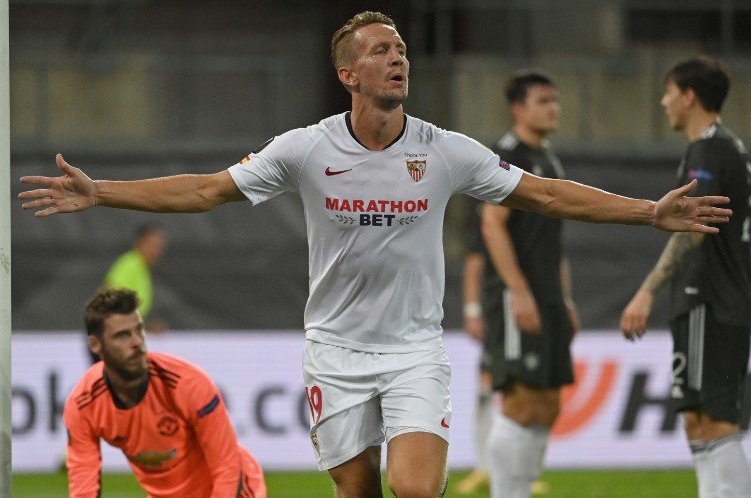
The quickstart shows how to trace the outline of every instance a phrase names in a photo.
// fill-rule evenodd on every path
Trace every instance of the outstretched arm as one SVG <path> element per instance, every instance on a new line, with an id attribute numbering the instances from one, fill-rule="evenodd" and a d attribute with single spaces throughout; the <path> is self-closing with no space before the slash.
<path id="1" fill-rule="evenodd" d="M 571 181 L 542 178 L 525 172 L 516 188 L 503 202 L 503 206 L 539 212 L 552 217 L 573 219 L 585 222 L 651 225 L 662 230 L 677 232 L 688 232 L 716 233 L 720 230 L 708 223 L 726 223 L 733 211 L 715 206 L 729 203 L 729 198 L 722 196 L 686 197 L 697 186 L 697 180 L 669 192 L 658 201 L 641 200 L 617 195 Z"/>
<path id="2" fill-rule="evenodd" d="M 36 210 L 36 217 L 46 217 L 54 214 L 81 211 L 98 205 L 126 209 L 157 212 L 200 212 L 209 210 L 223 203 L 245 199 L 227 171 L 201 175 L 192 174 L 131 181 L 94 181 L 78 168 L 72 166 L 64 160 L 61 154 L 57 154 L 56 163 L 64 175 L 57 177 L 35 176 L 24 176 L 20 182 L 42 186 L 40 188 L 19 193 L 19 198 L 25 200 L 21 207 L 28 210 Z"/>

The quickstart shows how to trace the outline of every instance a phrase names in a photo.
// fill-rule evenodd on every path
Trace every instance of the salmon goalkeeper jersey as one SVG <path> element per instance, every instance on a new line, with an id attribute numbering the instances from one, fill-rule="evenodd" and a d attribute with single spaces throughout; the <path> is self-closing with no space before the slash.
<path id="1" fill-rule="evenodd" d="M 113 393 L 103 370 L 103 362 L 98 362 L 87 371 L 66 400 L 64 418 L 68 433 L 68 455 L 69 497 L 74 498 L 94 498 L 102 495 L 100 439 L 122 450 L 139 483 L 151 498 L 266 498 L 266 490 L 260 466 L 246 450 L 239 446 L 220 392 L 205 372 L 193 364 L 174 356 L 158 353 L 148 353 L 149 378 L 139 403 L 126 409 Z"/>
<path id="2" fill-rule="evenodd" d="M 326 118 L 317 125 L 285 132 L 228 170 L 240 190 L 255 205 L 286 191 L 295 192 L 301 197 L 305 212 L 309 250 L 310 291 L 305 311 L 306 339 L 360 351 L 383 353 L 434 349 L 440 346 L 444 286 L 443 223 L 446 206 L 451 195 L 462 193 L 497 204 L 513 191 L 522 176 L 522 170 L 503 161 L 488 148 L 461 134 L 447 131 L 410 116 L 405 116 L 403 132 L 389 147 L 379 151 L 371 151 L 358 142 L 352 130 L 350 112 Z"/>

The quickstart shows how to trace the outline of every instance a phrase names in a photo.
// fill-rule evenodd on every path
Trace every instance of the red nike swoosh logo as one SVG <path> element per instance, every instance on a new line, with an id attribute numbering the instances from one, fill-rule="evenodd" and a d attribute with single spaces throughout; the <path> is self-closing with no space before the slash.
<path id="1" fill-rule="evenodd" d="M 449 428 L 449 425 L 446 423 L 445 418 L 442 418 L 441 422 L 441 426 L 445 428 Z"/>
<path id="2" fill-rule="evenodd" d="M 325 170 L 325 175 L 328 176 L 332 176 L 348 172 L 352 170 L 350 167 L 350 169 L 342 170 L 331 170 L 328 166 Z"/>

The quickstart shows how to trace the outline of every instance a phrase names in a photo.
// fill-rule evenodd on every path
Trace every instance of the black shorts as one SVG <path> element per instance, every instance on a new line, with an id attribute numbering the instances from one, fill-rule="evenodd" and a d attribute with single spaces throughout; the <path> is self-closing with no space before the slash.
<path id="1" fill-rule="evenodd" d="M 570 346 L 572 335 L 571 325 L 565 304 L 538 304 L 542 325 L 540 335 L 534 335 L 520 331 L 513 320 L 510 310 L 508 291 L 504 291 L 503 298 L 485 306 L 486 331 L 483 358 L 492 375 L 493 388 L 503 390 L 516 380 L 530 386 L 541 388 L 554 388 L 573 383 L 574 379 Z"/>
<path id="2" fill-rule="evenodd" d="M 671 398 L 676 408 L 680 411 L 688 410 L 704 412 L 716 420 L 739 424 L 748 366 L 751 325 L 745 327 L 723 323 L 714 315 L 711 308 L 705 304 L 701 304 L 686 314 L 671 321 L 671 330 L 674 344 Z"/>

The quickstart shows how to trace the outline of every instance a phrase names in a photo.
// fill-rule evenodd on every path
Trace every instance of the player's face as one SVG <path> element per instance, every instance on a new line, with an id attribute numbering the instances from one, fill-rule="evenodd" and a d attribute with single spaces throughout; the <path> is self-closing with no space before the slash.
<path id="1" fill-rule="evenodd" d="M 393 27 L 382 24 L 371 24 L 357 30 L 353 38 L 354 59 L 351 65 L 355 79 L 354 87 L 362 96 L 372 98 L 387 106 L 395 107 L 399 105 L 406 99 L 408 92 L 408 85 L 409 63 L 406 57 L 406 46 L 397 31 Z"/>
<path id="2" fill-rule="evenodd" d="M 532 85 L 527 90 L 527 96 L 523 103 L 518 104 L 515 113 L 515 118 L 517 123 L 532 130 L 539 135 L 544 136 L 558 129 L 560 116 L 560 109 L 559 92 L 554 86 L 546 85 Z"/>
<path id="3" fill-rule="evenodd" d="M 144 324 L 139 312 L 135 311 L 128 314 L 113 314 L 106 318 L 104 322 L 105 327 L 100 340 L 91 335 L 90 344 L 92 351 L 100 356 L 104 363 L 107 370 L 114 373 L 122 379 L 128 381 L 140 379 L 148 374 L 148 367 L 146 353 Z"/>
<path id="4" fill-rule="evenodd" d="M 671 128 L 676 131 L 684 130 L 686 117 L 685 93 L 672 81 L 668 81 L 665 86 L 663 97 L 660 102 L 665 111 L 668 122 Z"/>

